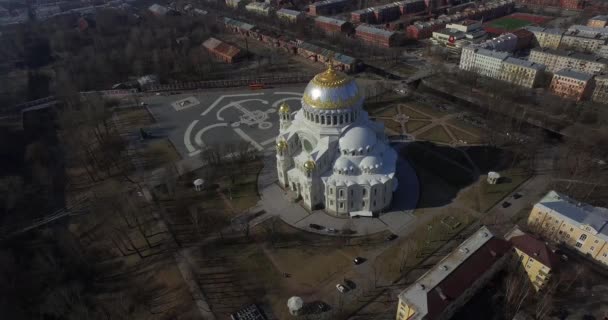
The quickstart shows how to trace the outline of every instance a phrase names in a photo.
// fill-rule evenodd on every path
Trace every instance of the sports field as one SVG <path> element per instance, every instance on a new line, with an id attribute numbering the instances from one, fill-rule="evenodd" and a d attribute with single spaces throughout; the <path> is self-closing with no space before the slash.
<path id="1" fill-rule="evenodd" d="M 532 24 L 532 22 L 518 19 L 505 17 L 506 18 L 496 20 L 488 23 L 490 27 L 511 31 L 522 28 L 524 27 Z"/>
<path id="2" fill-rule="evenodd" d="M 517 30 L 530 25 L 543 25 L 547 21 L 551 19 L 551 17 L 532 14 L 522 13 L 513 13 L 513 14 L 484 23 L 483 29 L 487 32 L 496 35 Z"/>

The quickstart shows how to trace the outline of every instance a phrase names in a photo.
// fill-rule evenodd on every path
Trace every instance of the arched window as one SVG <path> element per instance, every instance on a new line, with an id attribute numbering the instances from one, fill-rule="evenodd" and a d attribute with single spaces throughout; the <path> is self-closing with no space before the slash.
<path id="1" fill-rule="evenodd" d="M 339 196 L 341 199 L 344 195 L 344 191 L 345 190 L 341 189 L 339 191 Z"/>
<path id="2" fill-rule="evenodd" d="M 587 236 L 586 234 L 582 234 L 579 239 L 581 241 L 582 241 L 586 240 Z"/>

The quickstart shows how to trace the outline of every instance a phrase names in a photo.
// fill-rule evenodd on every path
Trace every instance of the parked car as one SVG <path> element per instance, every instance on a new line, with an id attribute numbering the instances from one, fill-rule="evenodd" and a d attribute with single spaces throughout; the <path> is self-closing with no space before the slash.
<path id="1" fill-rule="evenodd" d="M 348 290 L 345 286 L 341 284 L 337 284 L 336 286 L 337 290 L 341 293 L 344 293 L 348 291 Z"/>
<path id="2" fill-rule="evenodd" d="M 392 234 L 388 235 L 385 239 L 386 241 L 390 241 L 394 240 L 398 238 L 398 236 L 394 234 Z"/>
<path id="3" fill-rule="evenodd" d="M 509 208 L 507 207 L 511 206 L 511 203 L 507 201 L 505 201 L 502 203 L 502 207 L 505 208 Z"/>
<path id="4" fill-rule="evenodd" d="M 317 224 L 309 224 L 309 226 L 311 229 L 322 230 L 324 229 L 324 227 Z"/>
<path id="5" fill-rule="evenodd" d="M 517 192 L 518 193 L 513 194 L 513 198 L 516 199 L 518 199 L 522 197 L 523 195 L 521 193 Z"/>
<path id="6" fill-rule="evenodd" d="M 355 265 L 358 265 L 366 261 L 366 259 L 361 257 L 355 257 L 353 261 Z"/>
<path id="7" fill-rule="evenodd" d="M 338 231 L 336 229 L 332 228 L 327 228 L 326 232 L 327 231 L 329 233 L 337 233 Z"/>

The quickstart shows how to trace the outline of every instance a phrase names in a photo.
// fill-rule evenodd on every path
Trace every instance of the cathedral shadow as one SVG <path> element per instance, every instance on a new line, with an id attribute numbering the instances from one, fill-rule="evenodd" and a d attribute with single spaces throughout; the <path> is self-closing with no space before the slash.
<path id="1" fill-rule="evenodd" d="M 398 153 L 401 162 L 406 161 L 415 171 L 418 182 L 418 195 L 417 208 L 431 208 L 444 206 L 451 203 L 456 197 L 458 192 L 474 183 L 478 179 L 480 174 L 484 174 L 491 170 L 498 171 L 505 169 L 510 162 L 511 155 L 507 151 L 493 147 L 477 146 L 450 147 L 423 141 L 416 141 L 394 146 Z M 401 208 L 403 198 L 406 198 L 408 193 L 412 192 L 407 183 L 401 183 L 409 178 L 400 176 L 400 167 L 398 163 L 397 172 L 399 180 L 399 187 L 394 195 L 395 202 L 392 210 L 413 209 L 411 208 Z"/>

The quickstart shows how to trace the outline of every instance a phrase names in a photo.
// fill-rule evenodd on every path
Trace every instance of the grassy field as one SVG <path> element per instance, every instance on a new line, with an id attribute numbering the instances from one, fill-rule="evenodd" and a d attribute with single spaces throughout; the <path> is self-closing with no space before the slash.
<path id="1" fill-rule="evenodd" d="M 458 140 L 460 140 L 464 141 L 469 144 L 477 144 L 481 143 L 482 140 L 478 136 L 474 136 L 470 134 L 459 129 L 457 129 L 453 127 L 454 128 L 450 128 L 451 132 L 455 135 Z"/>
<path id="2" fill-rule="evenodd" d="M 418 138 L 429 141 L 448 144 L 453 140 L 442 126 L 436 126 L 418 135 Z"/>
<path id="3" fill-rule="evenodd" d="M 431 123 L 430 121 L 420 120 L 410 120 L 406 122 L 405 125 L 406 132 L 410 133 L 419 129 Z"/>
<path id="4" fill-rule="evenodd" d="M 401 111 L 404 115 L 405 114 L 411 118 L 418 119 L 429 119 L 431 118 L 427 116 L 410 108 L 409 109 L 406 105 L 402 105 L 404 106 L 401 106 Z"/>
<path id="5" fill-rule="evenodd" d="M 393 133 L 400 134 L 402 133 L 402 128 L 400 123 L 392 120 L 384 119 L 376 119 L 375 121 L 383 123 L 385 126 L 385 128 L 387 128 L 393 131 L 395 133 L 389 132 L 389 134 L 395 134 Z"/>
<path id="6" fill-rule="evenodd" d="M 532 24 L 531 22 L 523 20 L 511 18 L 503 18 L 489 23 L 490 26 L 496 28 L 507 30 L 515 30 Z"/>
<path id="7" fill-rule="evenodd" d="M 518 168 L 513 168 L 500 173 L 503 178 L 501 182 L 492 186 L 486 182 L 487 175 L 481 175 L 476 185 L 473 186 L 462 193 L 461 198 L 467 206 L 477 211 L 484 213 L 497 204 L 505 197 L 512 192 L 530 177 L 529 175 Z"/>

